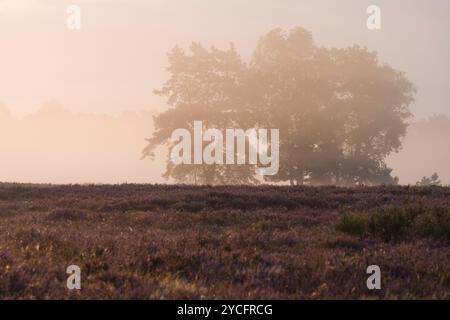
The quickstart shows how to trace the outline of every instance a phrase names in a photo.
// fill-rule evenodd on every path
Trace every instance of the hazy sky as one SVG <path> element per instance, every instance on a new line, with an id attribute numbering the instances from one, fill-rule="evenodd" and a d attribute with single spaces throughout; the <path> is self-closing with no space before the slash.
<path id="1" fill-rule="evenodd" d="M 165 101 L 153 94 L 153 90 L 160 87 L 166 79 L 167 52 L 177 44 L 186 47 L 193 41 L 224 48 L 232 41 L 247 61 L 259 37 L 274 28 L 289 29 L 297 25 L 310 29 L 318 45 L 340 47 L 359 44 L 379 52 L 381 60 L 406 73 L 419 89 L 413 111 L 419 118 L 438 113 L 450 114 L 450 41 L 450 1 L 442 0 L 172 0 L 0 0 L 0 147 L 2 151 L 0 167 L 0 180 L 24 182 L 159 182 L 164 165 L 164 157 L 153 163 L 139 160 L 146 137 L 151 135 L 151 112 L 165 108 Z M 450 171 L 446 170 L 450 156 L 443 145 L 449 135 L 441 137 L 440 144 L 432 144 L 412 132 L 405 144 L 406 150 L 389 160 L 403 183 L 412 183 L 422 176 L 438 170 L 446 183 L 450 182 Z M 366 9 L 371 4 L 380 5 L 382 12 L 382 30 L 370 32 L 366 27 Z M 66 28 L 67 8 L 70 4 L 80 5 L 82 12 L 82 30 L 70 31 Z M 122 112 L 147 109 L 147 113 L 122 114 Z M 54 106 L 43 103 L 50 100 L 60 101 Z M 417 140 L 421 143 L 418 148 L 413 142 Z M 3 106 L 14 116 L 9 117 Z M 102 117 L 99 113 L 115 115 Z M 423 152 L 423 146 L 428 146 L 427 152 Z"/>
<path id="2" fill-rule="evenodd" d="M 73 111 L 82 111 L 115 113 L 124 110 L 164 107 L 164 101 L 153 95 L 153 89 L 158 88 L 166 78 L 166 52 L 176 44 L 187 45 L 192 41 L 199 41 L 208 45 L 226 46 L 232 40 L 246 60 L 261 35 L 273 28 L 279 27 L 287 29 L 299 25 L 311 30 L 318 44 L 339 47 L 355 44 L 360 44 L 379 51 L 382 60 L 405 72 L 419 89 L 418 99 L 413 110 L 419 116 L 440 113 L 450 114 L 447 103 L 450 99 L 450 45 L 448 39 L 450 28 L 450 2 L 443 0 L 338 0 L 110 0 L 0 0 L 0 100 L 15 114 L 22 115 L 35 111 L 44 100 L 57 99 Z M 70 4 L 79 4 L 82 10 L 82 30 L 74 32 L 66 28 L 66 7 Z M 382 30 L 369 32 L 366 27 L 366 9 L 369 4 L 378 4 L 382 10 Z"/>

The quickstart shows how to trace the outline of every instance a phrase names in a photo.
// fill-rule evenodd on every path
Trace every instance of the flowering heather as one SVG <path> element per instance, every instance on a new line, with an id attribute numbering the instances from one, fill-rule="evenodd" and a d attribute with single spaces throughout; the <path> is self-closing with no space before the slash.
<path id="1" fill-rule="evenodd" d="M 449 227 L 450 188 L 434 187 L 363 187 L 351 189 L 332 187 L 215 187 L 124 185 L 67 186 L 0 184 L 0 298 L 5 299 L 257 299 L 416 299 L 450 299 L 450 258 Z M 368 291 L 366 268 L 370 265 L 380 265 L 382 277 L 382 290 Z M 68 265 L 77 265 L 81 267 L 82 289 L 70 291 L 66 286 Z"/>

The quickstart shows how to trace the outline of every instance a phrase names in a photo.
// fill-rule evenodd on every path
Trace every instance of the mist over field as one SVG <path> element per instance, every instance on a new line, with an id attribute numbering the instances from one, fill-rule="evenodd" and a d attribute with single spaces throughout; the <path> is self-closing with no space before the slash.
<path id="1" fill-rule="evenodd" d="M 132 183 L 157 182 L 161 181 L 161 173 L 163 169 L 163 161 L 151 164 L 146 161 L 141 161 L 141 152 L 145 145 L 145 138 L 152 133 L 152 111 L 137 112 L 133 111 L 114 116 L 103 114 L 73 113 L 66 109 L 59 102 L 48 102 L 34 113 L 21 117 L 17 117 L 6 113 L 4 108 L 0 115 L 0 135 L 8 139 L 0 139 L 0 147 L 2 151 L 2 164 L 0 168 L 0 175 L 3 181 L 15 182 L 50 183 Z"/>
<path id="2" fill-rule="evenodd" d="M 146 139 L 153 133 L 152 118 L 158 112 L 149 110 L 124 112 L 118 115 L 71 112 L 58 101 L 50 101 L 45 103 L 34 113 L 24 116 L 16 116 L 4 106 L 0 106 L 0 135 L 8 139 L 0 139 L 0 147 L 2 151 L 2 165 L 0 169 L 1 180 L 7 182 L 68 184 L 70 183 L 168 183 L 162 176 L 165 165 L 165 150 L 160 148 L 156 162 L 141 158 Z M 400 184 L 414 184 L 424 176 L 429 176 L 435 172 L 439 173 L 442 183 L 450 184 L 450 150 L 447 146 L 450 139 L 450 121 L 445 115 L 418 120 L 414 119 L 408 130 L 401 151 L 390 156 L 386 162 L 394 169 L 392 173 L 400 178 Z"/>

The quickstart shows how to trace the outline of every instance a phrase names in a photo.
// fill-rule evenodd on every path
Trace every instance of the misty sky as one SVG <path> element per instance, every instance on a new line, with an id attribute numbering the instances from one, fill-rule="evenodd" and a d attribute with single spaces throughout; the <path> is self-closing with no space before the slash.
<path id="1" fill-rule="evenodd" d="M 450 100 L 450 18 L 450 1 L 442 0 L 155 0 L 0 0 L 0 146 L 3 152 L 0 169 L 0 181 L 69 183 L 74 182 L 162 182 L 164 158 L 155 163 L 139 161 L 146 137 L 151 135 L 151 116 L 154 111 L 164 109 L 166 102 L 152 93 L 167 79 L 167 52 L 177 44 L 184 47 L 195 41 L 224 48 L 233 41 L 245 60 L 249 59 L 259 37 L 274 28 L 289 29 L 297 25 L 311 30 L 317 44 L 329 47 L 341 47 L 358 44 L 379 52 L 381 60 L 404 72 L 418 88 L 417 100 L 412 109 L 418 118 L 440 113 L 450 115 L 448 104 Z M 449 134 L 441 136 L 435 145 L 415 131 L 406 139 L 405 150 L 389 159 L 402 183 L 413 183 L 423 175 L 439 171 L 445 183 L 450 183 L 449 156 L 446 146 Z M 66 26 L 66 7 L 71 4 L 80 4 L 82 12 L 82 31 L 69 31 Z M 370 32 L 366 27 L 366 8 L 371 4 L 378 4 L 382 10 L 382 30 Z M 48 100 L 57 101 L 58 108 L 48 109 Z M 4 106 L 14 116 L 9 118 Z"/>
<path id="2" fill-rule="evenodd" d="M 299 25 L 311 30 L 318 44 L 339 47 L 355 44 L 364 45 L 379 52 L 382 60 L 405 72 L 420 90 L 413 110 L 420 117 L 436 113 L 450 114 L 447 103 L 450 99 L 450 45 L 448 41 L 450 2 L 439 0 L 370 0 L 307 0 L 126 0 L 0 0 L 0 100 L 15 114 L 22 115 L 35 111 L 44 100 L 57 99 L 73 111 L 117 113 L 124 110 L 140 110 L 146 108 L 164 108 L 164 101 L 152 94 L 153 89 L 157 88 L 165 81 L 166 52 L 176 44 L 186 46 L 192 41 L 199 41 L 207 45 L 226 46 L 231 40 L 247 60 L 260 36 L 271 29 L 278 27 L 286 29 Z M 68 4 L 80 4 L 82 11 L 82 30 L 77 32 L 67 30 L 65 23 L 67 15 L 65 11 Z M 366 9 L 369 4 L 379 4 L 382 10 L 382 31 L 370 31 L 365 27 Z"/>

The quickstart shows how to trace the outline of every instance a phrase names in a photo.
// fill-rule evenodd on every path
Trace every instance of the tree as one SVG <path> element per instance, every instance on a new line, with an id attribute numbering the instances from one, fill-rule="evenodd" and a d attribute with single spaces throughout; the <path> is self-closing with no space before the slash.
<path id="1" fill-rule="evenodd" d="M 254 105 L 259 111 L 259 121 L 270 127 L 280 128 L 281 143 L 280 174 L 266 179 L 273 181 L 288 181 L 292 184 L 333 184 L 342 185 L 396 183 L 385 163 L 384 159 L 392 152 L 398 151 L 401 145 L 401 138 L 406 134 L 407 120 L 410 115 L 409 106 L 413 101 L 415 89 L 402 73 L 378 61 L 377 54 L 357 46 L 341 49 L 326 49 L 315 45 L 309 32 L 298 27 L 287 34 L 278 29 L 269 33 L 260 40 L 250 65 L 253 75 L 254 91 L 259 97 L 258 103 Z"/>
<path id="2" fill-rule="evenodd" d="M 418 186 L 424 187 L 427 186 L 441 186 L 441 182 L 437 173 L 435 173 L 430 177 L 426 177 L 424 176 L 420 181 L 415 184 Z"/>
<path id="3" fill-rule="evenodd" d="M 415 88 L 402 73 L 385 64 L 380 64 L 376 53 L 357 46 L 340 49 L 328 49 L 316 45 L 310 32 L 302 28 L 296 28 L 286 33 L 279 29 L 273 30 L 260 39 L 249 64 L 243 63 L 233 46 L 224 51 L 213 48 L 207 50 L 198 44 L 193 44 L 188 55 L 177 47 L 169 55 L 169 65 L 170 79 L 157 94 L 167 97 L 170 108 L 155 118 L 156 130 L 144 152 L 144 156 L 151 156 L 154 147 L 163 144 L 173 147 L 169 140 L 172 130 L 179 128 L 192 129 L 193 120 L 202 120 L 210 126 L 220 129 L 229 128 L 275 128 L 280 130 L 280 169 L 277 175 L 263 177 L 268 182 L 288 182 L 293 185 L 308 184 L 312 185 L 333 184 L 339 185 L 382 184 L 394 184 L 398 182 L 385 163 L 386 156 L 400 149 L 402 137 L 406 134 L 407 120 L 410 116 L 409 107 L 414 100 Z M 165 176 L 183 182 L 217 184 L 258 183 L 254 166 L 225 166 L 175 165 L 169 162 Z"/>
<path id="4" fill-rule="evenodd" d="M 167 98 L 168 110 L 154 117 L 155 132 L 144 152 L 144 156 L 153 157 L 153 149 L 159 145 L 166 145 L 171 150 L 175 144 L 169 140 L 174 129 L 184 128 L 193 131 L 193 121 L 203 121 L 206 126 L 223 130 L 227 128 L 240 128 L 249 125 L 246 120 L 250 118 L 245 114 L 245 102 L 242 95 L 242 73 L 247 69 L 232 44 L 228 50 L 220 50 L 213 47 L 209 50 L 197 43 L 193 43 L 188 54 L 177 46 L 168 54 L 170 78 L 161 89 L 154 92 L 159 95 Z M 255 177 L 255 167 L 250 165 L 232 166 L 206 165 L 175 165 L 169 159 L 164 177 L 178 181 L 196 184 L 255 184 L 259 181 Z"/>

